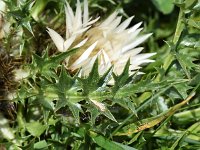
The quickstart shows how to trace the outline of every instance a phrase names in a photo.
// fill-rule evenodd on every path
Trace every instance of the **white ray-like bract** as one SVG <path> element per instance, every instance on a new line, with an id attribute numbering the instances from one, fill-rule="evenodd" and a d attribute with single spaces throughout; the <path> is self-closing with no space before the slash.
<path id="1" fill-rule="evenodd" d="M 75 14 L 74 13 L 72 9 L 67 2 L 65 7 L 66 21 L 66 40 L 62 37 L 55 31 L 53 29 L 47 28 L 47 31 L 55 44 L 57 48 L 60 52 L 64 52 L 68 50 L 76 40 L 77 39 L 82 36 L 84 32 L 85 32 L 90 28 L 92 24 L 96 22 L 99 18 L 97 18 L 93 20 L 89 19 L 88 7 L 88 3 L 87 0 L 84 1 L 84 11 L 82 16 L 82 14 L 81 5 L 79 1 L 80 0 L 78 0 Z M 76 43 L 75 48 L 77 48 L 85 44 L 86 40 L 86 39 L 81 40 L 83 41 L 79 41 L 79 43 Z"/>
<path id="2" fill-rule="evenodd" d="M 87 0 L 84 0 L 83 13 L 81 9 L 81 4 L 78 0 L 76 9 L 75 14 L 67 2 L 65 9 L 66 17 L 66 40 L 63 39 L 57 32 L 52 29 L 48 28 L 48 32 L 53 41 L 60 52 L 64 52 L 72 48 L 79 48 L 80 50 L 75 54 L 68 59 L 66 65 L 67 69 L 69 69 L 73 71 L 81 68 L 81 72 L 83 76 L 87 76 L 90 72 L 94 62 L 97 57 L 99 62 L 99 71 L 100 75 L 104 74 L 111 66 L 114 66 L 113 70 L 117 75 L 121 74 L 128 60 L 130 59 L 130 65 L 129 69 L 131 75 L 136 70 L 140 68 L 142 64 L 154 62 L 154 60 L 148 59 L 152 56 L 156 54 L 154 53 L 139 54 L 144 49 L 138 46 L 148 39 L 152 34 L 139 35 L 142 29 L 141 27 L 141 22 L 129 28 L 131 22 L 134 17 L 133 16 L 126 19 L 125 21 L 121 22 L 122 16 L 118 16 L 118 12 L 116 11 L 110 15 L 107 19 L 101 22 L 95 23 L 98 21 L 99 17 L 93 20 L 89 19 L 88 4 Z"/>

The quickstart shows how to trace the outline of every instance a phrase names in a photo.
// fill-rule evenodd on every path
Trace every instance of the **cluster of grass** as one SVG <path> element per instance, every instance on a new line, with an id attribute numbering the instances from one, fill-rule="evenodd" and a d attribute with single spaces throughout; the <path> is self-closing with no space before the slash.
<path id="1" fill-rule="evenodd" d="M 46 27 L 50 27 L 64 35 L 65 27 L 64 0 L 5 0 L 7 10 L 4 15 L 4 23 L 8 22 L 10 25 L 8 34 L 4 35 L 0 42 L 0 140 L 0 149 L 78 149 L 107 149 L 128 150 L 145 149 L 152 150 L 156 149 L 167 150 L 183 149 L 193 150 L 200 149 L 200 115 L 199 102 L 200 68 L 199 64 L 200 52 L 200 24 L 199 20 L 200 4 L 199 0 L 153 0 L 149 1 L 141 0 L 104 0 L 88 0 L 91 17 L 99 14 L 103 20 L 117 8 L 124 18 L 134 15 L 133 24 L 144 20 L 144 33 L 154 33 L 149 40 L 144 44 L 145 52 L 154 52 L 158 53 L 152 58 L 156 61 L 140 70 L 146 74 L 139 76 L 129 76 L 129 60 L 122 74 L 117 76 L 110 69 L 101 77 L 98 72 L 98 60 L 96 60 L 88 77 L 82 78 L 65 69 L 62 64 L 63 60 L 77 52 L 78 48 L 59 54 L 46 31 Z M 14 70 L 20 67 L 29 72 L 29 76 L 18 82 L 14 81 Z M 112 75 L 116 83 L 111 86 L 107 84 Z M 69 0 L 70 5 L 75 8 L 76 1 Z M 15 94 L 13 100 L 8 100 L 8 95 Z M 96 105 L 92 100 L 100 102 Z M 103 103 L 103 109 L 99 105 Z"/>

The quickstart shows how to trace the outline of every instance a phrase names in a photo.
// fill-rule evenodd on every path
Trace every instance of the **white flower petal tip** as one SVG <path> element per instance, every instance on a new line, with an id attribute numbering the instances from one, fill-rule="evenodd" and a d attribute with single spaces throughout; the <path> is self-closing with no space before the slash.
<path id="1" fill-rule="evenodd" d="M 158 53 L 154 52 L 156 53 L 148 53 L 150 57 L 156 55 Z"/>
<path id="2" fill-rule="evenodd" d="M 130 44 L 126 46 L 122 49 L 122 52 L 125 52 L 129 50 L 134 48 L 143 42 L 147 39 L 153 34 L 151 33 L 149 34 L 147 34 L 139 37 L 134 41 Z"/>
<path id="3" fill-rule="evenodd" d="M 78 48 L 82 46 L 87 42 L 88 38 L 87 38 L 83 40 L 74 47 L 74 48 Z"/>
<path id="4" fill-rule="evenodd" d="M 117 11 L 114 12 L 103 21 L 96 23 L 100 17 L 95 18 L 89 17 L 88 2 L 87 0 L 83 0 L 83 8 L 80 2 L 81 1 L 77 0 L 76 10 L 74 12 L 67 1 L 65 6 L 66 22 L 66 39 L 63 39 L 57 32 L 52 29 L 48 28 L 48 32 L 53 41 L 60 52 L 64 52 L 71 48 L 79 48 L 80 50 L 73 55 L 66 59 L 66 68 L 73 71 L 81 69 L 80 76 L 88 76 L 90 72 L 97 57 L 98 57 L 99 69 L 99 74 L 102 75 L 113 65 L 113 72 L 119 75 L 123 71 L 125 66 L 128 59 L 130 59 L 131 63 L 130 68 L 130 75 L 133 74 L 134 70 L 141 68 L 141 65 L 153 62 L 155 61 L 149 58 L 157 53 L 151 53 L 141 54 L 143 48 L 138 46 L 147 40 L 153 33 L 141 35 L 140 34 L 143 28 L 141 28 L 142 22 L 140 22 L 132 26 L 130 26 L 132 19 L 133 21 L 134 16 L 128 18 L 121 22 L 121 17 Z M 92 24 L 97 23 L 94 25 Z"/>
<path id="5" fill-rule="evenodd" d="M 136 29 L 138 29 L 142 24 L 142 22 L 140 22 L 134 25 L 134 26 L 129 29 L 128 28 L 128 33 L 131 33 L 136 31 Z"/>
<path id="6" fill-rule="evenodd" d="M 116 18 L 118 14 L 119 13 L 115 11 L 115 12 L 110 15 L 105 21 L 103 21 L 99 27 L 104 27 L 110 25 Z"/>
<path id="7" fill-rule="evenodd" d="M 114 30 L 117 32 L 121 32 L 125 30 L 129 25 L 134 17 L 133 15 L 132 17 L 130 17 L 127 19 L 120 25 Z"/>
<path id="8" fill-rule="evenodd" d="M 135 58 L 144 59 L 148 58 L 157 54 L 158 53 L 142 53 L 144 54 L 139 54 L 136 56 L 135 57 Z"/>
<path id="9" fill-rule="evenodd" d="M 64 39 L 55 31 L 54 30 L 47 27 L 47 31 L 51 38 L 55 44 L 57 48 L 60 52 L 64 52 Z"/>

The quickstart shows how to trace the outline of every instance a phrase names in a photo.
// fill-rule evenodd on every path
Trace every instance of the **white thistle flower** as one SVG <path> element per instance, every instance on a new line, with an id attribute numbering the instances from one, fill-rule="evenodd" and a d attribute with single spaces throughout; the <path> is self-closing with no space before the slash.
<path id="1" fill-rule="evenodd" d="M 100 75 L 104 74 L 112 65 L 114 66 L 113 70 L 117 75 L 121 74 L 129 58 L 130 60 L 130 65 L 129 69 L 131 74 L 133 74 L 135 70 L 139 69 L 141 65 L 147 63 L 153 62 L 155 61 L 148 58 L 156 54 L 155 53 L 139 54 L 143 49 L 142 47 L 136 47 L 139 45 L 152 35 L 151 34 L 139 35 L 142 29 L 140 28 L 141 22 L 129 28 L 128 27 L 133 18 L 132 16 L 121 23 L 122 16 L 118 16 L 118 12 L 115 12 L 108 17 L 105 21 L 99 23 L 92 27 L 90 25 L 96 22 L 100 18 L 90 21 L 88 14 L 88 5 L 87 0 L 84 0 L 84 6 L 83 17 L 79 0 L 77 2 L 77 6 L 75 16 L 72 10 L 68 3 L 65 8 L 66 18 L 66 41 L 55 31 L 49 28 L 48 27 L 48 32 L 55 44 L 59 51 L 63 52 L 75 47 L 79 47 L 79 51 L 68 59 L 66 65 L 67 68 L 73 71 L 81 68 L 81 72 L 83 76 L 87 76 L 90 72 L 94 62 L 98 56 L 99 60 L 99 71 Z"/>

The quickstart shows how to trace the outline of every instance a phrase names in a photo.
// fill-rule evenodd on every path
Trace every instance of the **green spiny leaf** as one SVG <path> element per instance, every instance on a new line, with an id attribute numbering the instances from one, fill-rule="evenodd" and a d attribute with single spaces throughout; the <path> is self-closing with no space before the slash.
<path id="1" fill-rule="evenodd" d="M 30 20 L 32 20 L 28 17 L 23 19 L 21 25 L 22 23 L 22 27 L 23 26 L 34 36 L 33 30 L 32 29 Z"/>
<path id="2" fill-rule="evenodd" d="M 91 123 L 94 125 L 97 117 L 101 114 L 100 113 L 96 107 L 89 107 L 88 106 L 87 111 L 90 112 L 91 116 Z"/>
<path id="3" fill-rule="evenodd" d="M 101 113 L 110 119 L 115 122 L 117 122 L 117 121 L 110 111 L 108 111 L 110 110 L 106 108 L 104 112 L 103 110 Z"/>
<path id="4" fill-rule="evenodd" d="M 191 59 L 193 58 L 185 54 L 178 53 L 177 52 L 176 57 L 178 60 L 185 73 L 190 80 L 191 76 L 190 73 L 188 69 L 192 70 L 190 69 L 197 67 L 192 61 L 194 61 Z"/>
<path id="5" fill-rule="evenodd" d="M 92 105 L 93 106 L 97 108 L 95 109 L 98 109 L 100 113 L 104 115 L 110 119 L 116 122 L 117 122 L 117 121 L 109 110 L 105 105 L 105 104 L 102 103 L 95 100 L 90 100 Z"/>
<path id="6" fill-rule="evenodd" d="M 113 93 L 116 93 L 118 89 L 122 87 L 128 83 L 132 78 L 132 76 L 129 76 L 129 69 L 130 63 L 130 59 L 129 59 L 126 64 L 122 73 L 118 76 L 113 73 L 113 77 L 115 81 L 115 83 L 112 89 Z"/>
<path id="7" fill-rule="evenodd" d="M 192 88 L 193 87 L 188 86 L 187 83 L 182 83 L 178 84 L 174 85 L 174 86 L 178 92 L 182 97 L 182 99 L 185 99 L 188 95 L 188 90 Z"/>
<path id="8" fill-rule="evenodd" d="M 56 92 L 58 96 L 58 102 L 56 104 L 56 109 L 55 109 L 56 111 L 61 108 L 66 106 L 67 105 L 69 104 L 67 103 L 71 103 L 75 104 L 85 99 L 85 96 L 81 95 L 83 94 L 79 92 L 78 93 L 76 89 L 71 89 L 71 90 L 65 93 L 58 92 L 58 93 Z"/>
<path id="9" fill-rule="evenodd" d="M 169 82 L 165 81 L 158 83 L 153 82 L 152 80 L 146 79 L 134 84 L 129 84 L 123 87 L 118 90 L 115 96 L 116 99 L 120 99 L 121 98 L 130 96 L 136 93 L 138 93 L 147 91 L 151 90 L 150 91 L 159 89 L 166 86 Z"/>
<path id="10" fill-rule="evenodd" d="M 198 84 L 199 82 L 200 84 L 200 73 L 199 73 L 193 77 L 189 84 L 189 85 L 194 86 Z"/>
<path id="11" fill-rule="evenodd" d="M 42 90 L 40 90 L 40 94 L 38 94 L 37 99 L 38 102 L 45 108 L 50 110 L 54 110 L 54 105 L 52 101 L 54 100 L 50 98 L 49 100 L 47 96 L 44 96 L 44 92 L 43 94 Z"/>
<path id="12" fill-rule="evenodd" d="M 65 59 L 73 54 L 79 50 L 78 48 L 75 48 L 71 50 L 66 51 L 68 52 L 63 52 L 55 56 L 49 58 L 49 60 L 45 63 L 52 65 L 53 66 L 57 66 L 57 64 L 58 64 Z"/>
<path id="13" fill-rule="evenodd" d="M 67 72 L 65 68 L 62 66 L 61 71 L 59 78 L 58 83 L 56 83 L 56 85 L 58 88 L 59 92 L 62 92 L 63 93 L 67 91 L 72 87 L 75 82 L 75 78 L 71 77 Z"/>
<path id="14" fill-rule="evenodd" d="M 80 104 L 76 103 L 67 102 L 67 104 L 72 113 L 75 118 L 77 123 L 80 123 L 79 117 L 79 113 L 82 112 L 83 114 L 83 111 Z"/>
<path id="15" fill-rule="evenodd" d="M 57 69 L 55 68 L 59 67 L 60 63 L 69 56 L 76 52 L 79 49 L 74 49 L 70 50 L 66 52 L 61 53 L 55 56 L 48 57 L 48 50 L 46 50 L 46 51 L 42 57 L 38 56 L 39 55 L 34 54 L 33 61 L 33 68 L 36 70 L 40 69 L 39 70 L 39 72 L 46 77 L 50 79 L 50 77 L 56 78 L 56 75 L 53 69 Z"/>
<path id="16" fill-rule="evenodd" d="M 113 97 L 112 93 L 107 90 L 109 89 L 105 88 L 98 88 L 97 90 L 88 94 L 88 98 L 91 99 L 93 99 L 100 102 L 106 99 L 112 99 Z"/>
<path id="17" fill-rule="evenodd" d="M 134 105 L 132 101 L 130 100 L 132 99 L 126 98 L 122 98 L 118 99 L 115 99 L 114 102 L 117 103 L 127 109 L 131 110 L 133 113 L 137 115 L 137 113 Z"/>
<path id="18" fill-rule="evenodd" d="M 34 36 L 34 35 L 31 24 L 32 18 L 30 16 L 30 12 L 29 12 L 33 4 L 34 3 L 30 0 L 27 0 L 29 1 L 19 3 L 19 6 L 15 5 L 14 4 L 14 8 L 13 6 L 9 4 L 11 2 L 6 2 L 9 7 L 10 7 L 10 11 L 7 13 L 10 15 L 14 18 L 15 18 L 18 24 L 19 25 L 23 26 L 25 28 Z"/>
<path id="19" fill-rule="evenodd" d="M 42 104 L 43 107 L 50 110 L 54 110 L 54 106 L 53 102 L 49 101 L 46 99 L 40 99 L 38 100 L 40 104 Z"/>
<path id="20" fill-rule="evenodd" d="M 35 68 L 39 67 L 37 68 L 42 69 L 43 65 L 45 60 L 41 57 L 35 54 L 33 54 L 33 64 Z"/>
<path id="21" fill-rule="evenodd" d="M 78 79 L 80 82 L 82 86 L 84 94 L 86 95 L 90 93 L 88 92 L 92 92 L 96 89 L 97 89 L 99 81 L 100 76 L 99 78 L 98 67 L 98 57 L 94 63 L 93 67 L 89 75 L 86 79 L 78 78 Z"/>
<path id="22" fill-rule="evenodd" d="M 55 111 L 59 110 L 61 108 L 66 106 L 67 104 L 67 99 L 65 94 L 63 93 L 58 93 L 58 100 L 56 104 Z"/>
<path id="23" fill-rule="evenodd" d="M 112 67 L 105 73 L 104 74 L 104 75 L 100 77 L 98 84 L 98 87 L 104 87 L 108 84 L 112 77 L 112 73 L 113 71 Z"/>

